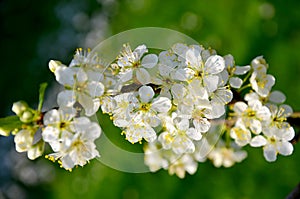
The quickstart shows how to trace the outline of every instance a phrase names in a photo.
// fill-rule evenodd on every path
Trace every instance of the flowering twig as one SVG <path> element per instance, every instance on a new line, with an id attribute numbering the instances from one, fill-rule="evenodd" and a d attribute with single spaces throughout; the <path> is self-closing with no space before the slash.
<path id="1" fill-rule="evenodd" d="M 190 175 L 196 172 L 198 163 L 210 159 L 216 167 L 228 167 L 246 158 L 247 154 L 242 148 L 247 145 L 254 147 L 262 147 L 265 159 L 270 162 L 275 161 L 278 154 L 286 156 L 291 155 L 294 149 L 293 145 L 299 140 L 299 134 L 295 135 L 294 127 L 299 128 L 300 113 L 294 112 L 291 107 L 283 102 L 287 99 L 281 91 L 271 91 L 276 79 L 267 72 L 268 65 L 262 56 L 257 57 L 252 60 L 250 65 L 242 66 L 237 66 L 232 55 L 221 56 L 211 49 L 206 49 L 198 45 L 189 45 L 178 43 L 167 50 L 161 51 L 157 54 L 148 53 L 148 48 L 143 44 L 132 50 L 129 44 L 125 44 L 116 59 L 109 65 L 103 65 L 97 54 L 89 51 L 77 50 L 71 63 L 67 66 L 58 61 L 49 61 L 49 68 L 54 74 L 57 81 L 65 88 L 57 96 L 57 102 L 59 107 L 42 113 L 44 95 L 46 84 L 41 85 L 39 104 L 37 110 L 31 108 L 24 102 L 15 102 L 12 108 L 16 116 L 0 120 L 0 135 L 8 136 L 12 130 L 17 152 L 27 152 L 29 158 L 34 159 L 44 154 L 44 145 L 49 144 L 54 152 L 45 156 L 49 159 L 59 162 L 63 168 L 69 170 L 78 165 L 82 166 L 92 159 L 100 156 L 94 141 L 100 136 L 101 132 L 100 124 L 89 118 L 101 109 L 103 113 L 109 114 L 113 124 L 121 129 L 126 140 L 132 143 L 145 143 L 145 163 L 152 172 L 162 168 L 168 169 L 170 174 L 176 173 L 182 179 L 187 171 Z M 35 132 L 42 130 L 42 135 L 38 142 L 34 142 Z M 229 117 L 223 119 L 224 114 Z"/>

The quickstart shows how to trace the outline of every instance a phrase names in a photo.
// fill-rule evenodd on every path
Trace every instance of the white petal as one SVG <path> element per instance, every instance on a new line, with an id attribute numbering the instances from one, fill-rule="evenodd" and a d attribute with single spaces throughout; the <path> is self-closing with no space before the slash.
<path id="1" fill-rule="evenodd" d="M 133 71 L 132 70 L 128 70 L 122 73 L 120 73 L 120 79 L 122 82 L 126 82 L 131 80 L 133 76 Z"/>
<path id="2" fill-rule="evenodd" d="M 31 131 L 27 130 L 21 130 L 15 135 L 14 139 L 16 150 L 19 152 L 24 152 L 26 151 L 32 146 L 33 142 L 33 135 Z"/>
<path id="3" fill-rule="evenodd" d="M 58 67 L 55 71 L 56 80 L 61 84 L 65 86 L 70 86 L 74 85 L 74 75 L 75 75 L 77 71 L 72 68 L 67 67 L 63 66 L 64 67 Z"/>
<path id="4" fill-rule="evenodd" d="M 253 133 L 258 135 L 258 134 L 262 132 L 262 126 L 260 121 L 255 119 L 251 119 L 250 122 L 250 128 L 252 132 Z"/>
<path id="5" fill-rule="evenodd" d="M 266 121 L 266 120 L 270 120 L 271 114 L 271 113 L 268 107 L 264 106 L 262 107 L 258 110 L 256 114 L 259 119 Z"/>
<path id="6" fill-rule="evenodd" d="M 208 92 L 203 86 L 201 80 L 197 79 L 193 79 L 188 86 L 189 90 L 189 93 L 193 96 L 200 99 L 208 100 L 209 97 Z"/>
<path id="7" fill-rule="evenodd" d="M 51 110 L 47 112 L 46 113 L 43 118 L 44 124 L 45 125 L 47 126 L 49 124 L 58 123 L 60 120 L 60 115 L 58 110 L 54 109 L 52 110 Z"/>
<path id="8" fill-rule="evenodd" d="M 77 110 L 73 107 L 60 107 L 59 110 L 60 115 L 61 119 L 60 120 L 66 121 L 70 121 L 72 118 L 76 116 L 77 112 Z"/>
<path id="9" fill-rule="evenodd" d="M 259 147 L 264 146 L 268 143 L 267 142 L 266 138 L 261 135 L 256 135 L 258 136 L 253 137 L 251 141 L 250 140 L 250 145 L 253 147 Z"/>
<path id="10" fill-rule="evenodd" d="M 293 127 L 289 127 L 289 128 L 278 129 L 280 130 L 276 132 L 276 135 L 280 138 L 286 141 L 289 141 L 293 139 L 295 135 L 295 132 Z"/>
<path id="11" fill-rule="evenodd" d="M 236 88 L 240 88 L 241 87 L 243 83 L 242 79 L 241 79 L 237 77 L 231 77 L 229 80 L 229 84 L 230 82 L 231 87 Z"/>
<path id="12" fill-rule="evenodd" d="M 88 140 L 93 141 L 100 136 L 101 132 L 101 128 L 100 128 L 99 124 L 98 124 L 94 122 L 92 122 L 92 124 L 91 122 L 89 126 L 85 131 L 85 132 L 82 137 L 82 139 L 84 139 Z"/>
<path id="13" fill-rule="evenodd" d="M 238 114 L 242 114 L 248 107 L 248 105 L 243 102 L 236 102 L 234 105 L 234 109 L 233 107 L 234 112 L 236 112 Z"/>
<path id="14" fill-rule="evenodd" d="M 34 145 L 35 146 L 30 147 L 27 153 L 28 158 L 31 160 L 33 160 L 39 157 L 43 154 L 44 150 L 44 142 L 40 142 Z"/>
<path id="15" fill-rule="evenodd" d="M 70 128 L 71 126 L 72 131 L 77 132 L 84 132 L 90 125 L 90 120 L 86 117 L 77 117 L 79 118 L 74 118 L 74 120 L 72 122 Z"/>
<path id="16" fill-rule="evenodd" d="M 174 45 L 173 44 L 172 49 L 174 52 L 175 53 L 176 53 L 179 57 L 178 56 L 179 60 L 184 60 L 185 58 L 186 53 L 188 49 L 187 45 L 180 43 L 178 43 Z"/>
<path id="17" fill-rule="evenodd" d="M 156 140 L 157 136 L 156 133 L 153 128 L 149 127 L 146 127 L 145 130 L 144 139 L 148 142 L 154 142 L 152 141 Z"/>
<path id="18" fill-rule="evenodd" d="M 86 82 L 88 80 L 88 76 L 87 75 L 81 67 L 76 74 L 76 80 L 79 82 Z"/>
<path id="19" fill-rule="evenodd" d="M 139 60 L 143 55 L 144 54 L 148 52 L 148 50 L 146 46 L 147 45 L 142 44 L 144 45 L 140 45 L 133 51 L 137 53 L 138 57 Z"/>
<path id="20" fill-rule="evenodd" d="M 59 133 L 60 133 L 59 129 L 51 126 L 47 126 L 42 132 L 42 137 L 45 142 L 51 142 L 58 141 Z"/>
<path id="21" fill-rule="evenodd" d="M 190 128 L 186 131 L 187 137 L 188 135 L 191 139 L 199 141 L 197 140 L 200 140 L 202 138 L 202 134 L 194 128 Z"/>
<path id="22" fill-rule="evenodd" d="M 263 134 L 267 136 L 267 137 L 271 137 L 275 135 L 276 131 L 277 133 L 278 131 L 277 127 L 273 126 L 266 126 L 268 127 L 264 127 L 263 130 Z"/>
<path id="23" fill-rule="evenodd" d="M 188 68 L 182 68 L 184 69 L 179 69 L 173 74 L 172 72 L 171 78 L 182 81 L 186 81 L 190 79 L 194 76 L 194 71 L 192 69 Z"/>
<path id="24" fill-rule="evenodd" d="M 199 69 L 199 68 L 201 65 L 202 60 L 200 54 L 200 52 L 195 49 L 188 49 L 186 53 L 185 59 L 186 57 L 186 62 L 187 64 L 192 66 L 194 68 Z"/>
<path id="25" fill-rule="evenodd" d="M 173 96 L 173 98 L 178 99 L 183 99 L 183 98 L 186 94 L 187 91 L 185 87 L 183 86 L 185 85 L 179 84 L 174 84 L 171 88 L 171 92 Z"/>
<path id="26" fill-rule="evenodd" d="M 170 72 L 174 69 L 170 66 L 165 64 L 161 64 L 161 62 L 158 66 L 158 67 L 160 74 L 160 75 L 165 76 L 169 76 Z"/>
<path id="27" fill-rule="evenodd" d="M 291 106 L 284 104 L 283 104 L 279 106 L 279 110 L 277 114 L 278 117 L 288 117 L 293 114 L 293 110 Z"/>
<path id="28" fill-rule="evenodd" d="M 205 118 L 201 118 L 203 119 L 194 119 L 193 122 L 194 125 L 197 130 L 198 131 L 202 133 L 207 132 L 209 129 L 211 125 L 209 121 Z"/>
<path id="29" fill-rule="evenodd" d="M 67 155 L 61 158 L 62 164 L 62 166 L 66 169 L 72 169 L 75 165 L 75 164 L 69 155 Z"/>
<path id="30" fill-rule="evenodd" d="M 245 65 L 247 66 L 236 66 L 235 69 L 234 74 L 239 75 L 243 75 L 247 73 L 251 68 L 250 65 Z"/>
<path id="31" fill-rule="evenodd" d="M 84 94 L 79 94 L 78 97 L 78 101 L 83 107 L 85 111 L 85 113 L 87 116 L 91 116 L 95 114 L 98 110 L 100 106 L 100 100 L 98 99 L 91 99 L 93 98 L 89 96 Z"/>
<path id="32" fill-rule="evenodd" d="M 187 119 L 180 118 L 176 118 L 175 117 L 174 122 L 176 126 L 179 130 L 184 131 L 188 130 L 189 126 L 189 120 Z"/>
<path id="33" fill-rule="evenodd" d="M 259 95 L 255 92 L 251 92 L 251 93 L 246 94 L 244 98 L 246 101 L 259 100 L 260 100 L 260 99 Z"/>
<path id="34" fill-rule="evenodd" d="M 136 70 L 136 77 L 139 82 L 144 85 L 147 84 L 149 84 L 151 82 L 151 78 L 150 75 L 147 70 L 143 68 L 140 68 Z"/>
<path id="35" fill-rule="evenodd" d="M 205 63 L 204 69 L 205 71 L 206 72 L 210 74 L 217 74 L 224 70 L 225 66 L 225 62 L 223 58 L 224 57 L 222 57 L 218 55 L 212 55 L 214 56 L 210 56 Z"/>
<path id="36" fill-rule="evenodd" d="M 152 127 L 156 127 L 161 124 L 161 121 L 159 117 L 155 116 L 151 117 L 149 117 L 149 121 L 146 122 Z"/>
<path id="37" fill-rule="evenodd" d="M 103 80 L 103 75 L 102 73 L 98 71 L 96 72 L 97 71 L 88 70 L 87 72 L 86 70 L 87 77 L 88 75 L 88 80 L 91 81 L 95 81 L 97 82 Z"/>
<path id="38" fill-rule="evenodd" d="M 234 65 L 234 59 L 232 55 L 231 54 L 227 54 L 229 55 L 226 55 L 223 57 L 225 61 L 225 67 L 233 67 Z"/>
<path id="39" fill-rule="evenodd" d="M 172 145 L 172 150 L 177 154 L 189 153 L 193 153 L 195 150 L 195 146 L 193 142 L 189 139 L 186 137 L 181 136 L 177 136 L 174 140 L 173 144 Z"/>
<path id="40" fill-rule="evenodd" d="M 270 89 L 271 89 L 271 88 L 275 83 L 275 77 L 271 75 L 268 74 L 266 79 L 267 81 L 266 87 Z"/>
<path id="41" fill-rule="evenodd" d="M 60 92 L 57 97 L 57 102 L 60 107 L 62 106 L 63 107 L 71 107 L 75 104 L 76 100 L 75 92 L 70 90 L 65 90 L 61 92 Z"/>
<path id="42" fill-rule="evenodd" d="M 205 109 L 204 111 L 204 115 L 209 119 L 213 119 L 220 118 L 221 116 L 225 114 L 225 106 L 221 104 L 217 103 L 218 104 L 212 104 L 211 109 Z"/>
<path id="43" fill-rule="evenodd" d="M 166 113 L 171 109 L 172 105 L 170 99 L 169 99 L 165 97 L 159 97 L 155 99 L 154 98 L 151 108 L 156 111 L 162 113 Z"/>
<path id="44" fill-rule="evenodd" d="M 141 65 L 146 68 L 152 68 L 156 65 L 158 61 L 158 57 L 154 54 L 149 54 L 145 56 L 142 60 Z"/>
<path id="45" fill-rule="evenodd" d="M 149 86 L 143 86 L 138 90 L 141 101 L 141 102 L 146 103 L 147 103 L 151 100 L 152 100 L 153 97 L 155 93 L 154 93 L 153 89 Z"/>
<path id="46" fill-rule="evenodd" d="M 293 150 L 293 145 L 289 142 L 280 142 L 282 143 L 277 143 L 277 147 L 278 151 L 281 155 L 287 156 L 292 154 Z"/>
<path id="47" fill-rule="evenodd" d="M 275 161 L 277 157 L 275 156 L 277 156 L 275 147 L 272 145 L 267 145 L 263 148 L 264 154 L 264 156 L 266 160 L 270 162 L 274 162 Z"/>
<path id="48" fill-rule="evenodd" d="M 214 94 L 214 96 L 211 101 L 213 103 L 211 104 L 217 103 L 223 105 L 227 104 L 227 103 L 231 102 L 232 98 L 233 98 L 233 94 L 231 90 L 224 88 L 218 88 Z"/>
<path id="49" fill-rule="evenodd" d="M 219 82 L 218 85 L 221 86 L 225 86 L 227 84 L 229 77 L 228 71 L 227 70 L 223 70 L 222 72 L 218 74 L 219 78 Z"/>
<path id="50" fill-rule="evenodd" d="M 124 127 L 124 128 L 129 126 L 130 124 L 128 121 L 122 118 L 117 118 L 113 120 L 113 124 L 118 127 Z"/>
<path id="51" fill-rule="evenodd" d="M 87 90 L 90 96 L 93 97 L 93 98 L 102 96 L 104 92 L 104 86 L 101 82 L 97 82 L 93 81 L 92 82 L 88 82 L 87 86 Z"/>
<path id="52" fill-rule="evenodd" d="M 217 89 L 218 85 L 219 77 L 215 75 L 207 75 L 209 76 L 205 76 L 203 79 L 204 85 L 207 89 L 209 93 L 211 93 L 215 91 Z"/>
<path id="53" fill-rule="evenodd" d="M 270 93 L 269 100 L 270 101 L 277 104 L 283 103 L 286 99 L 286 96 L 280 91 L 274 91 Z"/>
<path id="54" fill-rule="evenodd" d="M 262 104 L 260 100 L 250 100 L 252 101 L 248 101 L 248 104 L 251 108 L 252 109 L 256 111 L 258 111 L 262 108 Z"/>

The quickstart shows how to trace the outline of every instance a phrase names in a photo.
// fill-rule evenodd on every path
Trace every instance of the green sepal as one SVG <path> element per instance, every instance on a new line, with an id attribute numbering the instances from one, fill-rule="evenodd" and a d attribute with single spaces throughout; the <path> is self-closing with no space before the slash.
<path id="1" fill-rule="evenodd" d="M 22 122 L 20 121 L 18 116 L 14 115 L 15 116 L 9 116 L 4 118 L 0 118 L 0 135 L 5 136 L 9 136 L 11 131 L 13 131 L 14 130 L 22 127 Z"/>

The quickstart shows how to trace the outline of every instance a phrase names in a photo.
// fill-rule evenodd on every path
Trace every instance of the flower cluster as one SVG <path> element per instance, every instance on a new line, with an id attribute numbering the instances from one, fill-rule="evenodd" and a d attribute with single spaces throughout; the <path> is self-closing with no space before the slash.
<path id="1" fill-rule="evenodd" d="M 57 102 L 59 107 L 44 113 L 38 113 L 39 118 L 32 120 L 30 115 L 32 111 L 19 103 L 15 104 L 13 109 L 22 122 L 33 123 L 37 126 L 33 129 L 31 124 L 23 126 L 16 134 L 15 139 L 17 151 L 28 151 L 29 158 L 34 159 L 42 154 L 45 141 L 49 144 L 54 152 L 46 156 L 52 160 L 58 160 L 65 169 L 71 169 L 77 165 L 83 166 L 90 160 L 100 155 L 94 142 L 100 135 L 101 131 L 99 124 L 92 122 L 88 117 L 92 116 L 100 109 L 104 114 L 109 114 L 113 124 L 121 129 L 127 141 L 131 143 L 144 143 L 145 163 L 153 173 L 162 168 L 183 178 L 186 172 L 190 174 L 195 173 L 199 162 L 210 160 L 217 167 L 229 167 L 247 157 L 247 153 L 241 148 L 247 145 L 254 147 L 262 147 L 265 159 L 270 162 L 275 161 L 278 154 L 286 156 L 292 154 L 293 148 L 291 141 L 295 135 L 294 130 L 286 120 L 293 114 L 292 108 L 284 104 L 285 98 L 284 94 L 279 91 L 271 91 L 276 79 L 271 75 L 267 74 L 268 65 L 262 56 L 254 58 L 249 66 L 237 66 L 232 55 L 220 56 L 212 49 L 206 49 L 198 45 L 188 45 L 177 43 L 167 50 L 161 51 L 156 54 L 150 52 L 146 45 L 141 45 L 132 50 L 129 44 L 124 44 L 123 48 L 112 64 L 104 64 L 95 53 L 78 49 L 71 63 L 67 66 L 58 61 L 49 61 L 49 68 L 53 72 L 58 83 L 66 88 L 57 95 Z M 41 137 L 39 142 L 34 142 L 34 137 L 39 127 L 41 131 Z"/>

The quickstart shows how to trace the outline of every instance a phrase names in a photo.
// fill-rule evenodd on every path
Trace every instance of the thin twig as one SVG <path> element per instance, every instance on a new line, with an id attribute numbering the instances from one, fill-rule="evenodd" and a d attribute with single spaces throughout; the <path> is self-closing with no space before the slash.
<path id="1" fill-rule="evenodd" d="M 300 182 L 290 193 L 285 199 L 300 199 Z"/>

